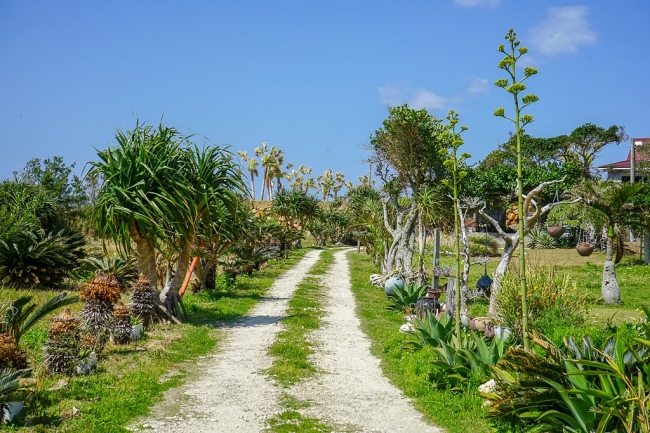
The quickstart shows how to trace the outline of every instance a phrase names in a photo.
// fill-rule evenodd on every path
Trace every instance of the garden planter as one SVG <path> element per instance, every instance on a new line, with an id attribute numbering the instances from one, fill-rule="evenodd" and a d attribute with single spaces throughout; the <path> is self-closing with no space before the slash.
<path id="1" fill-rule="evenodd" d="M 386 295 L 390 296 L 394 294 L 395 293 L 394 291 L 396 288 L 402 290 L 404 287 L 404 282 L 402 279 L 395 277 L 390 277 L 386 282 L 384 286 L 384 290 L 386 294 Z"/>
<path id="2" fill-rule="evenodd" d="M 140 339 L 141 336 L 144 328 L 142 323 L 140 323 L 133 326 L 131 334 L 131 340 L 134 341 Z"/>
<path id="3" fill-rule="evenodd" d="M 589 244 L 582 244 L 575 246 L 576 250 L 580 255 L 581 256 L 585 256 L 583 257 L 589 256 L 593 253 L 594 249 L 594 246 Z"/>
<path id="4" fill-rule="evenodd" d="M 13 421 L 13 420 L 18 414 L 22 409 L 25 403 L 21 401 L 11 401 L 5 403 L 6 410 L 1 414 L 1 418 L 3 423 L 9 423 Z"/>
<path id="5" fill-rule="evenodd" d="M 547 230 L 550 236 L 556 239 L 560 238 L 565 232 L 565 228 L 561 226 L 553 226 L 551 227 L 547 227 Z"/>
<path id="6" fill-rule="evenodd" d="M 494 334 L 495 338 L 503 339 L 504 341 L 508 341 L 512 331 L 509 327 L 501 326 L 495 326 L 494 329 Z"/>
<path id="7" fill-rule="evenodd" d="M 415 307 L 416 316 L 423 321 L 426 317 L 427 313 L 431 313 L 435 315 L 439 313 L 442 309 L 442 307 L 438 300 L 442 292 L 442 291 L 437 289 L 429 288 L 425 296 L 416 302 Z"/>

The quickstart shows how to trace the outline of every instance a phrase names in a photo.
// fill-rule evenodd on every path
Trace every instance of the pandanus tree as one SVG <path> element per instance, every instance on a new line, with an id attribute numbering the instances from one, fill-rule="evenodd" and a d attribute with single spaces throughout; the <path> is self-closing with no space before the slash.
<path id="1" fill-rule="evenodd" d="M 631 183 L 623 183 L 603 180 L 586 181 L 572 190 L 571 194 L 582 199 L 583 204 L 599 212 L 604 216 L 607 226 L 606 257 L 603 267 L 603 273 L 601 287 L 601 293 L 605 304 L 614 304 L 620 302 L 620 289 L 616 275 L 614 257 L 614 239 L 620 239 L 619 225 L 627 218 L 632 211 L 634 206 L 632 200 L 634 196 L 647 189 L 645 184 Z M 622 243 L 617 249 L 622 253 Z"/>
<path id="2" fill-rule="evenodd" d="M 161 125 L 156 128 L 138 123 L 132 131 L 116 131 L 118 145 L 98 152 L 100 161 L 91 163 L 91 175 L 100 175 L 104 180 L 97 198 L 95 214 L 100 234 L 112 238 L 118 245 L 127 250 L 131 248 L 131 241 L 135 244 L 139 271 L 155 286 L 158 280 L 155 247 L 166 244 L 177 249 L 178 258 L 175 275 L 162 294 L 169 311 L 179 317 L 179 289 L 188 267 L 192 252 L 201 237 L 209 238 L 226 218 L 235 216 L 240 195 L 247 194 L 241 171 L 228 150 L 218 147 L 199 147 L 191 143 L 188 137 L 181 136 L 176 129 Z"/>

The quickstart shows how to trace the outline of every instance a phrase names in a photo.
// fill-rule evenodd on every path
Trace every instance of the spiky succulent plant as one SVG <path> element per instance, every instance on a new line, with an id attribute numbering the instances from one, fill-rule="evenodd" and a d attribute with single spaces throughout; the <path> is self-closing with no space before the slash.
<path id="1" fill-rule="evenodd" d="M 19 349 L 15 338 L 8 334 L 4 333 L 0 335 L 0 369 L 10 368 L 19 369 L 23 369 L 27 366 L 25 353 Z"/>
<path id="2" fill-rule="evenodd" d="M 82 343 L 84 348 L 98 352 L 103 349 L 109 334 L 107 323 L 111 321 L 113 310 L 113 305 L 120 299 L 120 290 L 118 282 L 114 277 L 105 275 L 101 273 L 96 273 L 98 274 L 84 286 L 81 291 L 81 300 L 85 302 L 84 306 L 80 314 L 83 318 L 82 331 Z"/>
<path id="3" fill-rule="evenodd" d="M 146 278 L 142 274 L 133 286 L 131 298 L 132 302 L 131 307 L 131 313 L 142 321 L 144 326 L 148 327 L 150 323 L 154 322 L 159 318 L 157 305 L 158 299 L 158 294 L 156 290 Z"/>
<path id="4" fill-rule="evenodd" d="M 128 307 L 119 301 L 113 311 L 114 318 L 110 330 L 112 339 L 115 344 L 128 344 L 131 340 L 131 334 L 133 330 L 131 323 L 131 315 Z"/>
<path id="5" fill-rule="evenodd" d="M 60 315 L 52 319 L 52 323 L 48 332 L 48 337 L 45 348 L 45 364 L 47 372 L 51 374 L 64 374 L 68 375 L 73 373 L 80 360 L 80 347 L 79 330 L 80 324 L 78 319 L 72 315 L 69 309 L 66 307 Z"/>

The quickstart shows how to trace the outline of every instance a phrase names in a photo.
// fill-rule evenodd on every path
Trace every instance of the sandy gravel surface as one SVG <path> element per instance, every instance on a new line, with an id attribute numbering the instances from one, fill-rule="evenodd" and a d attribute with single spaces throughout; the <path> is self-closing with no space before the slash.
<path id="1" fill-rule="evenodd" d="M 287 393 L 300 400 L 310 402 L 310 407 L 299 409 L 303 416 L 318 418 L 339 432 L 440 432 L 444 431 L 426 423 L 408 400 L 382 376 L 378 360 L 369 352 L 370 342 L 360 329 L 360 323 L 355 314 L 355 302 L 350 289 L 350 277 L 346 255 L 349 249 L 335 253 L 335 262 L 321 281 L 326 294 L 322 327 L 308 337 L 317 345 L 311 359 L 319 371 L 315 376 L 287 389 L 278 387 L 262 372 L 273 364 L 266 351 L 280 329 L 279 321 L 284 317 L 290 297 L 318 259 L 320 251 L 311 251 L 292 269 L 274 283 L 266 298 L 257 305 L 250 315 L 224 330 L 225 338 L 215 353 L 198 361 L 194 373 L 187 383 L 166 393 L 164 401 L 154 407 L 150 416 L 137 422 L 132 430 L 144 429 L 157 432 L 260 432 L 265 430 L 268 418 L 286 410 L 279 403 L 281 393 Z"/>
<path id="2" fill-rule="evenodd" d="M 279 321 L 284 317 L 288 302 L 298 285 L 318 260 L 321 251 L 314 250 L 307 253 L 299 263 L 275 281 L 264 299 L 251 311 L 250 315 L 224 329 L 224 338 L 215 353 L 200 360 L 196 366 L 197 374 L 183 386 L 170 390 L 165 394 L 164 401 L 153 407 L 150 417 L 138 421 L 135 425 L 157 432 L 209 433 L 218 432 L 261 432 L 266 426 L 266 419 L 284 410 L 278 403 L 282 391 L 262 371 L 271 367 L 272 359 L 267 353 L 268 348 L 281 328 Z"/>
<path id="3" fill-rule="evenodd" d="M 350 250 L 335 253 L 335 262 L 322 280 L 326 296 L 325 314 L 322 326 L 310 335 L 319 348 L 312 358 L 320 373 L 290 389 L 289 393 L 298 399 L 311 401 L 311 406 L 303 412 L 307 415 L 320 418 L 327 423 L 336 427 L 337 431 L 398 433 L 403 432 L 433 433 L 444 431 L 426 423 L 407 398 L 382 375 L 379 360 L 370 353 L 370 342 L 360 328 L 360 322 L 355 313 L 355 302 L 351 289 L 349 268 L 346 255 Z"/>

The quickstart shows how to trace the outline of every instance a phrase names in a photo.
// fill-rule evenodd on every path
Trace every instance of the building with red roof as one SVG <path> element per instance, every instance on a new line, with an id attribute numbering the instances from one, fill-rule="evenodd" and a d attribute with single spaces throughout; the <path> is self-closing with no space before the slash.
<path id="1" fill-rule="evenodd" d="M 647 179 L 648 166 L 650 166 L 650 138 L 633 138 L 635 149 L 635 182 L 646 181 Z M 616 181 L 629 182 L 631 177 L 631 157 L 632 151 L 630 150 L 626 159 L 621 161 L 600 165 L 597 169 L 607 173 L 607 179 Z"/>

